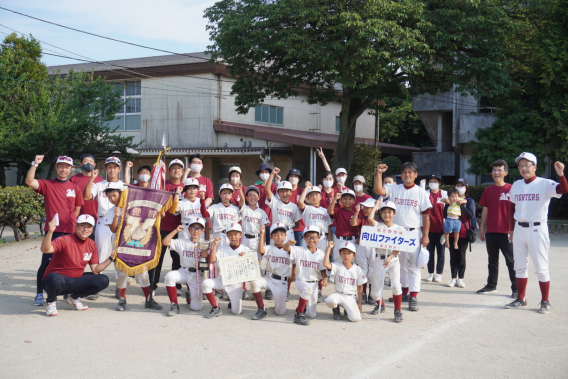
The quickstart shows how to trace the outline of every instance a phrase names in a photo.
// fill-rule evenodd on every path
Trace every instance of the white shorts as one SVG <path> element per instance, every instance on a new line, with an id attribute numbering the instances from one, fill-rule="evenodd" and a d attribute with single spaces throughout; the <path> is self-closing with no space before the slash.
<path id="1" fill-rule="evenodd" d="M 123 289 L 127 287 L 127 280 L 129 276 L 125 273 L 122 271 L 115 268 L 117 274 L 116 287 L 119 289 Z M 144 271 L 143 273 L 135 275 L 135 278 L 140 282 L 140 286 L 143 287 L 149 287 L 150 283 L 148 271 Z"/>
<path id="2" fill-rule="evenodd" d="M 355 295 L 346 295 L 340 292 L 336 292 L 327 297 L 325 301 L 328 307 L 333 309 L 339 306 L 343 307 L 346 310 L 349 321 L 356 322 L 361 321 L 362 317 L 359 309 Z"/>
<path id="3" fill-rule="evenodd" d="M 112 249 L 112 233 L 108 225 L 105 225 L 104 221 L 106 217 L 105 215 L 97 220 L 97 224 L 95 230 L 95 241 L 97 245 L 98 252 L 99 258 L 99 263 L 101 263 L 107 259 L 111 255 Z"/>
<path id="4" fill-rule="evenodd" d="M 174 287 L 178 284 L 186 284 L 189 288 L 191 300 L 190 301 L 190 309 L 196 311 L 201 310 L 203 306 L 202 299 L 202 294 L 201 287 L 203 279 L 199 272 L 190 272 L 187 268 L 183 267 L 179 269 L 169 272 L 165 277 L 165 283 L 166 287 Z"/>
<path id="5" fill-rule="evenodd" d="M 278 280 L 271 277 L 271 273 L 267 272 L 266 276 L 258 280 L 251 282 L 251 293 L 258 293 L 262 289 L 268 289 L 273 292 L 275 307 L 275 315 L 284 315 L 286 311 L 286 307 L 287 289 L 288 281 L 282 280 Z"/>
<path id="6" fill-rule="evenodd" d="M 222 290 L 226 292 L 228 296 L 231 303 L 231 312 L 236 315 L 240 314 L 242 311 L 242 303 L 243 287 L 242 283 L 237 283 L 225 286 L 224 286 L 220 277 L 219 278 L 209 279 L 204 280 L 201 286 L 204 294 L 212 293 L 214 289 L 215 290 Z"/>
<path id="7" fill-rule="evenodd" d="M 379 297 L 381 290 L 384 286 L 384 281 L 386 273 L 388 273 L 391 280 L 391 289 L 394 296 L 402 294 L 402 290 L 400 280 L 400 262 L 398 256 L 391 259 L 387 268 L 384 268 L 384 259 L 377 258 L 373 261 L 372 276 L 369 277 L 371 286 L 371 296 L 376 301 L 380 301 Z M 383 291 L 382 297 L 384 297 L 384 289 Z"/>
<path id="8" fill-rule="evenodd" d="M 312 282 L 307 282 L 299 280 L 295 280 L 295 284 L 297 289 L 300 293 L 300 297 L 305 300 L 309 300 L 306 306 L 306 316 L 310 318 L 316 318 L 316 312 L 318 292 L 318 281 Z"/>

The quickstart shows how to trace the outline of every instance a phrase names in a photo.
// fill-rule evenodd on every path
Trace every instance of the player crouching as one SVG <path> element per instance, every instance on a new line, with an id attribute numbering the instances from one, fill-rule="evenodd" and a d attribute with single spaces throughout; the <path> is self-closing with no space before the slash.
<path id="1" fill-rule="evenodd" d="M 188 219 L 188 228 L 190 239 L 181 238 L 173 239 L 176 234 L 181 232 L 185 229 L 183 225 L 178 226 L 176 230 L 167 235 L 161 243 L 165 246 L 170 246 L 171 249 L 180 253 L 180 260 L 181 268 L 168 273 L 165 278 L 165 285 L 171 304 L 170 310 L 167 316 L 174 316 L 179 313 L 179 309 L 176 284 L 180 284 L 184 283 L 189 287 L 190 297 L 189 305 L 191 310 L 195 311 L 199 311 L 203 308 L 202 298 L 200 291 L 203 280 L 203 276 L 197 271 L 200 252 L 198 244 L 205 229 L 205 219 L 198 217 Z M 203 252 L 202 256 L 207 259 L 207 252 Z"/>
<path id="2" fill-rule="evenodd" d="M 238 316 L 242 311 L 242 300 L 243 288 L 242 283 L 223 285 L 221 276 L 204 280 L 202 284 L 202 289 L 205 296 L 206 296 L 212 307 L 211 311 L 204 317 L 208 318 L 219 317 L 222 313 L 218 305 L 214 295 L 213 290 L 222 290 L 228 295 L 230 303 L 229 303 L 232 313 Z M 221 237 L 215 238 L 210 255 L 210 263 L 215 263 L 216 267 L 215 273 L 220 273 L 218 259 L 235 256 L 242 256 L 252 251 L 249 248 L 240 244 L 240 241 L 243 233 L 240 224 L 236 223 L 232 223 L 226 227 L 225 232 L 230 244 L 218 247 L 221 241 Z"/>
<path id="3" fill-rule="evenodd" d="M 296 287 L 300 293 L 300 297 L 294 318 L 294 322 L 301 325 L 308 325 L 311 323 L 305 317 L 316 318 L 316 313 L 318 290 L 318 282 L 323 278 L 322 286 L 327 286 L 327 279 L 323 265 L 323 262 L 325 254 L 316 247 L 320 238 L 320 228 L 314 225 L 305 228 L 303 238 L 307 244 L 307 247 L 295 246 L 290 248 L 290 245 L 294 245 L 297 241 L 289 240 L 290 244 L 285 245 L 283 249 L 290 252 L 290 257 L 291 261 L 294 265 L 292 271 L 292 277 L 296 277 L 295 283 Z"/>
<path id="4" fill-rule="evenodd" d="M 356 249 L 355 245 L 349 242 L 342 242 L 339 252 L 342 262 L 340 263 L 330 263 L 330 255 L 335 244 L 332 241 L 328 242 L 323 265 L 328 270 L 327 275 L 334 277 L 334 280 L 336 292 L 327 297 L 325 301 L 328 307 L 333 309 L 334 319 L 341 321 L 340 306 L 344 308 L 350 321 L 356 322 L 361 320 L 363 286 L 367 281 L 362 269 L 358 266 L 353 264 L 353 259 L 356 253 Z"/>
<path id="5" fill-rule="evenodd" d="M 267 258 L 266 269 L 266 276 L 258 280 L 251 282 L 252 295 L 257 303 L 258 309 L 257 313 L 253 316 L 253 320 L 258 320 L 266 317 L 267 315 L 260 290 L 263 289 L 269 290 L 273 293 L 276 315 L 284 315 L 286 311 L 286 306 L 288 282 L 294 279 L 291 277 L 292 267 L 290 259 L 290 248 L 295 245 L 295 241 L 291 240 L 286 245 L 284 242 L 287 236 L 287 228 L 284 224 L 276 223 L 270 227 L 270 237 L 273 241 L 274 245 L 265 246 L 264 228 L 261 229 L 261 236 L 259 240 L 258 253 Z"/>

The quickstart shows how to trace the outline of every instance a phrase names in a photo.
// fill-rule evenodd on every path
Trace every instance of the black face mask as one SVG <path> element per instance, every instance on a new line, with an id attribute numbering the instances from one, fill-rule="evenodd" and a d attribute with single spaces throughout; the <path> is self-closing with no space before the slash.
<path id="1" fill-rule="evenodd" d="M 82 164 L 81 167 L 82 170 L 88 172 L 92 172 L 94 170 L 95 166 L 92 164 L 88 163 L 86 164 Z"/>

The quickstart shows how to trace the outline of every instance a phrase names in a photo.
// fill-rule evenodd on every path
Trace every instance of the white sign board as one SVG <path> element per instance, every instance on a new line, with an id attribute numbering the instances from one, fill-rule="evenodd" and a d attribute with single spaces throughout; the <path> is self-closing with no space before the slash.
<path id="1" fill-rule="evenodd" d="M 361 232 L 359 244 L 363 246 L 383 249 L 410 252 L 415 252 L 420 245 L 420 241 L 418 237 L 418 230 L 408 231 L 397 231 L 389 229 L 379 224 L 379 226 L 363 226 Z"/>
<path id="2" fill-rule="evenodd" d="M 219 264 L 223 285 L 226 285 L 251 281 L 260 279 L 261 277 L 257 254 L 249 253 L 242 256 L 238 256 L 222 258 L 219 259 Z"/>

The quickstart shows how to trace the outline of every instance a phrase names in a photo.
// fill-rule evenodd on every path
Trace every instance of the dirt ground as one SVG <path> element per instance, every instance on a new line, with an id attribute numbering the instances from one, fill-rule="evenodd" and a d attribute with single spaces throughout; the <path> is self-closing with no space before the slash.
<path id="1" fill-rule="evenodd" d="M 306 327 L 293 324 L 293 310 L 297 304 L 298 294 L 294 286 L 286 315 L 277 317 L 273 312 L 273 301 L 266 301 L 269 317 L 260 321 L 250 320 L 256 309 L 254 301 L 244 301 L 243 314 L 236 316 L 231 314 L 226 301 L 220 301 L 224 316 L 210 320 L 203 317 L 210 309 L 206 301 L 202 311 L 193 313 L 180 297 L 180 315 L 167 318 L 169 303 L 163 283 L 156 293 L 156 300 L 165 307 L 163 311 L 144 310 L 142 292 L 137 284 L 127 289 L 127 312 L 117 312 L 114 291 L 114 272 L 110 268 L 105 271 L 112 283 L 97 301 L 85 301 L 90 310 L 82 312 L 76 311 L 63 302 L 58 300 L 59 317 L 45 317 L 45 308 L 33 306 L 37 268 L 40 262 L 39 239 L 17 244 L 8 244 L 0 248 L 0 378 L 70 377 L 97 378 L 173 378 L 190 376 L 196 378 L 254 378 L 258 377 L 285 378 L 301 377 L 306 378 L 375 378 L 383 375 L 428 378 L 465 377 L 568 378 L 568 278 L 561 273 L 568 271 L 568 234 L 551 234 L 550 257 L 552 314 L 542 315 L 536 312 L 541 297 L 531 264 L 527 298 L 530 306 L 520 310 L 507 310 L 502 307 L 511 300 L 510 281 L 502 258 L 500 268 L 500 277 L 497 294 L 479 295 L 474 292 L 484 285 L 487 275 L 487 257 L 484 243 L 478 241 L 467 254 L 466 289 L 445 287 L 449 277 L 449 257 L 447 253 L 443 284 L 422 282 L 422 291 L 419 296 L 419 313 L 408 312 L 403 304 L 404 323 L 393 323 L 393 309 L 390 302 L 380 321 L 369 313 L 373 305 L 364 305 L 362 322 L 333 321 L 331 309 L 319 303 L 317 318 Z M 165 259 L 162 280 L 172 263 L 168 253 Z M 324 296 L 333 292 L 333 284 L 324 289 Z M 423 279 L 428 274 L 422 270 Z"/>

